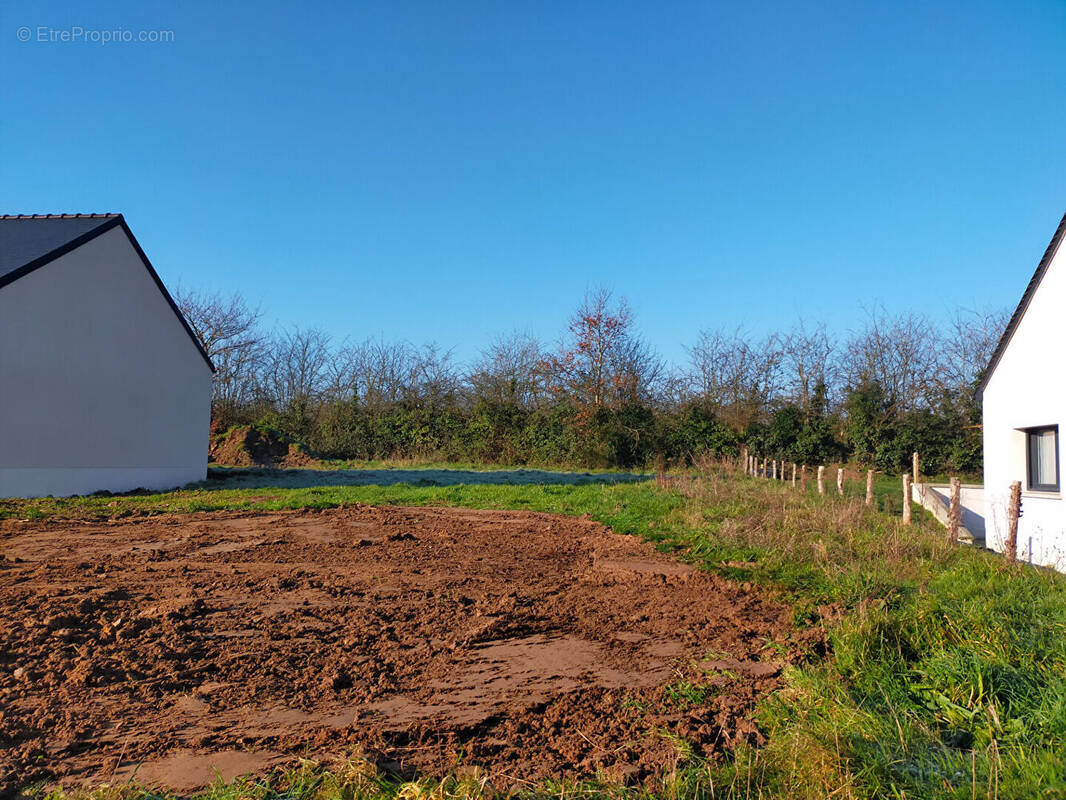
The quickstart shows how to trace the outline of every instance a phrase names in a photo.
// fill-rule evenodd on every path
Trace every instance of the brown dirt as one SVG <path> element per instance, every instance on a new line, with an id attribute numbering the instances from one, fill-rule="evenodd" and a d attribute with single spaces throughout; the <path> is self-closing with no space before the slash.
<path id="1" fill-rule="evenodd" d="M 705 755 L 758 735 L 750 717 L 756 699 L 779 685 L 780 651 L 797 655 L 803 647 L 790 637 L 790 610 L 759 592 L 687 567 L 634 538 L 618 536 L 592 521 L 521 512 L 358 507 L 320 512 L 179 515 L 113 522 L 3 522 L 0 542 L 0 793 L 46 777 L 70 785 L 136 777 L 187 791 L 222 776 L 261 771 L 302 754 L 325 758 L 360 750 L 388 770 L 443 773 L 461 763 L 483 765 L 499 787 L 546 776 L 591 776 L 600 770 L 627 780 L 652 779 L 675 766 L 678 751 L 660 731 L 680 735 Z M 681 680 L 710 686 L 703 701 L 687 707 L 666 690 Z"/>
<path id="2" fill-rule="evenodd" d="M 289 441 L 274 431 L 253 426 L 240 426 L 212 437 L 209 450 L 209 460 L 220 465 L 231 466 L 296 467 L 315 465 L 319 461 L 311 455 L 301 445 Z"/>

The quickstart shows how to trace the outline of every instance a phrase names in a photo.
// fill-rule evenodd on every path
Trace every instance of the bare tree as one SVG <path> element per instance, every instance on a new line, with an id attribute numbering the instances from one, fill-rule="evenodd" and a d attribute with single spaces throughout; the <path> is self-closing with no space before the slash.
<path id="1" fill-rule="evenodd" d="M 263 362 L 265 336 L 260 328 L 261 311 L 257 308 L 251 308 L 240 294 L 226 295 L 179 288 L 175 293 L 176 302 L 216 369 L 213 387 L 213 416 L 224 423 L 253 399 L 256 386 L 256 375 Z"/>
<path id="2" fill-rule="evenodd" d="M 675 365 L 669 365 L 664 368 L 663 373 L 658 382 L 657 396 L 658 404 L 665 409 L 678 408 L 695 400 L 700 399 L 694 388 L 692 377 L 687 366 L 679 367 Z"/>
<path id="3" fill-rule="evenodd" d="M 691 382 L 693 393 L 720 411 L 725 420 L 737 429 L 741 429 L 764 414 L 780 389 L 782 353 L 780 342 L 772 335 L 755 344 L 749 343 L 741 330 L 730 333 L 722 331 L 702 331 L 695 345 L 689 349 L 691 365 Z"/>
<path id="4" fill-rule="evenodd" d="M 531 334 L 517 332 L 507 336 L 498 337 L 481 355 L 469 374 L 468 379 L 475 397 L 496 402 L 513 404 L 528 408 L 535 408 L 544 398 L 543 349 L 538 339 Z"/>
<path id="5" fill-rule="evenodd" d="M 408 395 L 416 358 L 415 348 L 405 342 L 387 342 L 381 339 L 370 338 L 358 344 L 340 349 L 337 367 L 338 376 L 333 381 L 345 386 L 356 399 L 369 408 L 379 409 L 403 399 Z"/>
<path id="6" fill-rule="evenodd" d="M 264 388 L 278 409 L 289 417 L 297 428 L 301 429 L 309 423 L 318 401 L 328 385 L 328 366 L 331 359 L 329 335 L 317 329 L 295 329 L 277 336 L 270 346 L 263 375 Z"/>
<path id="7" fill-rule="evenodd" d="M 812 400 L 819 385 L 826 387 L 832 384 L 831 361 L 834 345 L 823 322 L 809 330 L 801 319 L 790 331 L 779 339 L 782 360 L 783 386 L 790 400 L 806 414 L 810 413 Z"/>
<path id="8" fill-rule="evenodd" d="M 959 308 L 948 322 L 943 339 L 943 352 L 942 367 L 939 373 L 939 380 L 944 389 L 967 392 L 973 388 L 980 374 L 988 367 L 991 356 L 1006 327 L 1011 312 L 1005 309 L 978 311 Z"/>
<path id="9" fill-rule="evenodd" d="M 345 346 L 337 352 L 329 368 L 331 393 L 341 398 L 357 400 L 369 409 L 378 410 L 402 402 L 438 407 L 459 401 L 461 382 L 450 351 L 444 351 L 434 343 L 417 348 L 406 342 L 388 342 L 378 339 L 368 339 L 358 344 Z"/>
<path id="10" fill-rule="evenodd" d="M 423 346 L 414 352 L 407 387 L 407 400 L 433 408 L 442 408 L 454 404 L 459 396 L 460 381 L 457 370 L 454 364 L 452 350 L 442 350 L 435 342 Z"/>
<path id="11" fill-rule="evenodd" d="M 857 386 L 865 382 L 876 382 L 882 389 L 893 413 L 903 413 L 921 407 L 929 407 L 937 401 L 935 380 L 940 364 L 939 354 L 940 338 L 938 331 L 924 316 L 907 312 L 893 316 L 879 308 L 868 312 L 868 320 L 865 328 L 852 334 L 847 344 L 844 356 L 844 369 L 849 386 Z"/>

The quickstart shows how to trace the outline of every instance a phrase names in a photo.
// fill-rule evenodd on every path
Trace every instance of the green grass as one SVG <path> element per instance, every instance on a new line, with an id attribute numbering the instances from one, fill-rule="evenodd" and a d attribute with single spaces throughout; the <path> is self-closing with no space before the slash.
<path id="1" fill-rule="evenodd" d="M 664 694 L 667 701 L 674 706 L 683 709 L 704 704 L 711 691 L 710 688 L 687 681 L 679 681 L 665 687 Z"/>
<path id="2" fill-rule="evenodd" d="M 616 491 L 624 486 L 590 482 L 576 485 L 531 484 L 527 485 L 492 485 L 414 486 L 407 484 L 383 486 L 330 486 L 303 488 L 206 489 L 198 488 L 155 494 L 114 496 L 88 496 L 69 498 L 44 498 L 33 500 L 0 500 L 0 518 L 39 519 L 50 517 L 109 518 L 162 513 L 220 511 L 272 511 L 290 509 L 325 509 L 347 504 L 453 506 L 522 509 L 578 515 L 595 511 L 625 514 L 625 507 L 635 507 L 646 522 L 679 501 L 671 501 L 656 492 L 646 483 L 631 491 Z"/>
<path id="3" fill-rule="evenodd" d="M 449 776 L 439 780 L 427 779 L 408 781 L 381 772 L 363 758 L 353 757 L 326 766 L 306 759 L 294 767 L 273 770 L 270 774 L 256 779 L 244 778 L 228 783 L 220 781 L 195 795 L 202 800 L 442 800 L 485 797 L 490 791 L 486 777 L 475 769 L 461 776 Z M 164 789 L 150 789 L 131 783 L 116 785 L 104 785 L 92 791 L 79 791 L 68 794 L 59 789 L 48 796 L 54 800 L 67 797 L 75 797 L 94 800 L 168 800 L 179 796 Z"/>
<path id="4" fill-rule="evenodd" d="M 678 769 L 659 787 L 627 788 L 605 780 L 569 785 L 546 783 L 522 790 L 523 795 L 560 797 L 853 798 L 1018 798 L 1066 796 L 1066 578 L 1044 570 L 1006 565 L 994 554 L 946 545 L 944 531 L 920 516 L 909 528 L 853 499 L 797 492 L 784 485 L 722 473 L 682 480 L 668 491 L 649 483 L 513 486 L 328 487 L 304 489 L 202 489 L 146 496 L 2 501 L 0 515 L 18 518 L 49 516 L 108 517 L 176 511 L 322 508 L 347 503 L 437 505 L 523 509 L 589 516 L 623 533 L 640 536 L 687 561 L 730 577 L 769 586 L 793 606 L 797 627 L 824 625 L 830 630 L 825 655 L 786 669 L 786 686 L 761 704 L 758 721 L 767 741 L 758 748 L 743 747 L 705 762 L 679 750 Z M 356 789 L 327 768 L 307 766 L 257 782 L 215 787 L 204 796 L 215 800 L 260 799 L 473 797 L 485 787 L 469 778 L 404 784 L 387 776 L 362 774 Z M 697 702 L 700 686 L 676 684 L 666 694 L 679 707 Z M 127 786 L 124 796 L 148 797 Z"/>

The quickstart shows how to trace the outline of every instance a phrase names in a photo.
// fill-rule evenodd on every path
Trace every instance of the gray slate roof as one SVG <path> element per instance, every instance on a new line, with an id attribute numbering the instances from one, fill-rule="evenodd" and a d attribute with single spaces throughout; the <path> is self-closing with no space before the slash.
<path id="1" fill-rule="evenodd" d="M 0 282 L 8 274 L 66 245 L 98 227 L 117 218 L 118 214 L 68 214 L 64 215 L 0 215 Z"/>

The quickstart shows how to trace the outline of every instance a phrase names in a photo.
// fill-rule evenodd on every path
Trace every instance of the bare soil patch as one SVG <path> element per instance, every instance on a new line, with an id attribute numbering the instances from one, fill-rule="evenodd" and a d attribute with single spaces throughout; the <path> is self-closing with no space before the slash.
<path id="1" fill-rule="evenodd" d="M 790 610 L 759 591 L 690 568 L 631 537 L 618 536 L 592 521 L 525 512 L 356 507 L 320 512 L 179 515 L 112 522 L 4 522 L 0 540 L 0 793 L 49 777 L 68 786 L 130 777 L 187 791 L 210 782 L 216 769 L 225 777 L 266 769 L 297 756 L 336 757 L 358 750 L 396 772 L 446 772 L 461 763 L 485 766 L 498 788 L 548 776 L 587 777 L 599 772 L 644 780 L 673 769 L 678 753 L 666 730 L 706 755 L 758 735 L 750 718 L 755 700 L 778 685 L 780 668 L 806 646 L 792 637 Z M 675 695 L 680 681 L 706 687 L 683 701 Z"/>
<path id="2" fill-rule="evenodd" d="M 217 464 L 230 466 L 295 467 L 313 465 L 318 461 L 300 444 L 287 440 L 278 432 L 254 426 L 240 426 L 212 436 L 209 448 L 209 459 Z"/>

